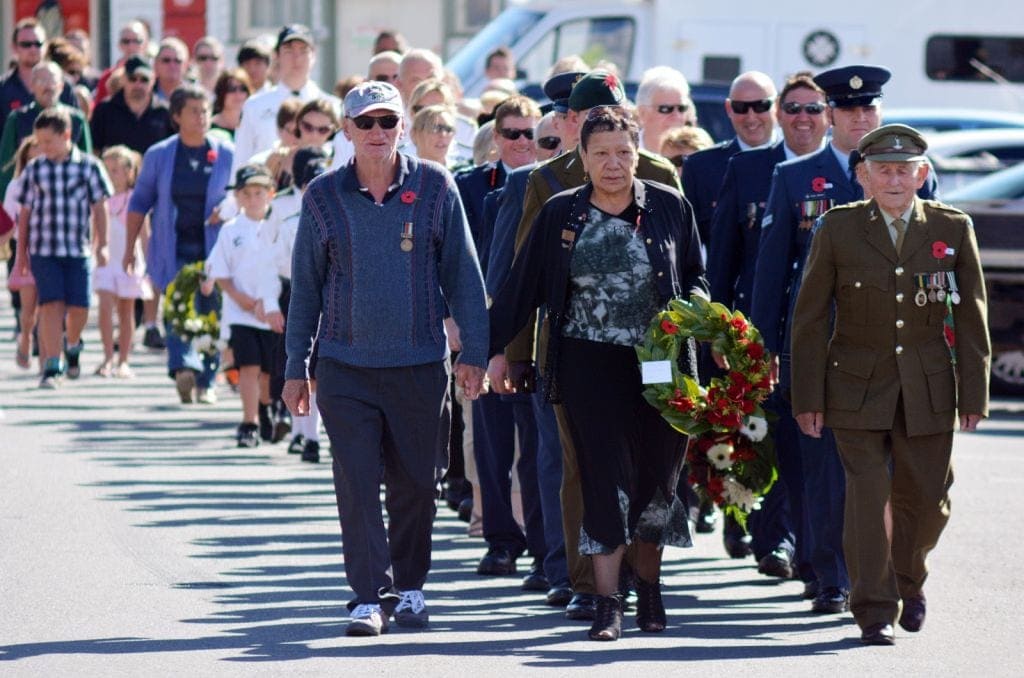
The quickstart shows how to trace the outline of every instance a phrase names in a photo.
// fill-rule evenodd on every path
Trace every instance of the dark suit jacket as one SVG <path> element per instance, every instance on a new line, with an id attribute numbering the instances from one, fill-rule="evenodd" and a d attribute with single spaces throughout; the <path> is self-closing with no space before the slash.
<path id="1" fill-rule="evenodd" d="M 729 159 L 741 150 L 738 140 L 734 139 L 692 154 L 685 159 L 682 174 L 683 192 L 693 207 L 702 243 L 708 248 L 711 235 L 711 224 L 716 204 Z"/>
<path id="2" fill-rule="evenodd" d="M 783 141 L 770 147 L 754 149 L 737 153 L 728 162 L 711 225 L 711 241 L 708 247 L 708 274 L 712 299 L 746 314 L 750 312 L 758 247 L 761 231 L 760 225 L 770 190 L 774 166 L 787 159 Z"/>
<path id="3" fill-rule="evenodd" d="M 481 251 L 481 240 L 484 236 L 483 215 L 483 206 L 485 197 L 487 193 L 503 185 L 506 177 L 503 163 L 494 162 L 472 168 L 456 174 L 455 179 L 478 254 L 481 258 L 481 264 L 484 260 Z M 486 237 L 490 239 L 489 233 Z"/>
<path id="4" fill-rule="evenodd" d="M 970 217 L 942 203 L 916 199 L 902 249 L 897 255 L 881 212 L 874 201 L 864 201 L 834 209 L 825 216 L 814 240 L 793 318 L 793 382 L 793 412 L 824 412 L 826 426 L 844 429 L 891 430 L 898 401 L 901 397 L 909 437 L 953 431 L 957 408 L 961 414 L 987 414 L 990 347 L 987 330 L 985 285 Z M 948 304 L 928 301 L 922 307 L 913 301 L 918 288 L 917 274 L 954 272 L 962 303 L 951 306 L 955 325 L 956 366 L 943 335 Z M 939 258 L 932 250 L 939 241 L 947 247 Z M 834 330 L 830 319 L 835 304 Z"/>
<path id="5" fill-rule="evenodd" d="M 537 165 L 531 164 L 516 169 L 509 173 L 501 190 L 496 192 L 495 201 L 496 209 L 487 259 L 486 278 L 486 288 L 489 295 L 493 297 L 504 282 L 511 268 L 515 253 L 516 236 L 522 216 L 523 202 L 530 173 Z M 481 263 L 484 256 L 481 252 Z"/>

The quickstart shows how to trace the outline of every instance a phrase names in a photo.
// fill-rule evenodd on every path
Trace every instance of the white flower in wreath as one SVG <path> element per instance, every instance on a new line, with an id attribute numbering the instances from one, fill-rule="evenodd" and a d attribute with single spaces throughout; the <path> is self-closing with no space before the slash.
<path id="1" fill-rule="evenodd" d="M 752 491 L 734 478 L 730 476 L 725 479 L 723 487 L 723 497 L 727 503 L 735 506 L 747 513 L 760 508 L 760 498 L 755 495 Z"/>
<path id="2" fill-rule="evenodd" d="M 176 301 L 180 300 L 181 298 L 181 293 L 177 291 L 175 291 L 172 295 L 172 299 Z"/>
<path id="3" fill-rule="evenodd" d="M 195 349 L 201 352 L 205 352 L 212 348 L 214 344 L 213 338 L 208 334 L 204 334 L 194 339 L 194 345 Z"/>
<path id="4" fill-rule="evenodd" d="M 225 339 L 220 339 L 216 341 L 215 346 L 218 350 L 223 351 L 228 347 L 228 343 Z"/>
<path id="5" fill-rule="evenodd" d="M 732 445 L 727 443 L 718 443 L 707 450 L 707 456 L 710 463 L 718 470 L 725 470 L 731 467 L 732 463 L 732 456 L 734 449 Z"/>
<path id="6" fill-rule="evenodd" d="M 753 442 L 758 442 L 764 439 L 768 432 L 768 427 L 766 419 L 762 417 L 752 416 L 748 416 L 740 429 L 740 433 Z"/>
<path id="7" fill-rule="evenodd" d="M 177 307 L 177 311 L 181 313 L 185 313 L 188 307 L 184 304 L 179 304 Z"/>

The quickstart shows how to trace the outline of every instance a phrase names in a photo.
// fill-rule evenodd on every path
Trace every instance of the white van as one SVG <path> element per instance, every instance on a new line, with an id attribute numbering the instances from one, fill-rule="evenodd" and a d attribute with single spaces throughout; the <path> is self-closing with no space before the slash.
<path id="1" fill-rule="evenodd" d="M 967 4 L 941 1 L 902 3 L 868 1 L 836 3 L 821 6 L 788 0 L 760 3 L 746 3 L 699 0 L 510 0 L 509 6 L 448 61 L 471 97 L 479 94 L 486 83 L 483 73 L 486 54 L 501 45 L 511 49 L 522 79 L 528 82 L 543 82 L 552 63 L 564 55 L 579 54 L 591 64 L 603 58 L 618 64 L 625 79 L 636 81 L 647 67 L 664 64 L 678 68 L 693 82 L 728 82 L 740 72 L 760 69 L 779 81 L 799 70 L 817 71 L 857 63 L 884 65 L 895 74 L 885 90 L 887 106 L 964 106 L 1024 112 L 1024 11 L 1014 3 L 976 0 Z"/>

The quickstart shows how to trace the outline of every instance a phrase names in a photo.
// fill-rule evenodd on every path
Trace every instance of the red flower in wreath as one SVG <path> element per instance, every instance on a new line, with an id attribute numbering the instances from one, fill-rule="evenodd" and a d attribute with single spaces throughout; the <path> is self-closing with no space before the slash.
<path id="1" fill-rule="evenodd" d="M 666 319 L 661 322 L 661 328 L 666 334 L 675 335 L 678 331 L 678 326 L 670 321 Z"/>
<path id="2" fill-rule="evenodd" d="M 216 150 L 212 148 L 207 151 L 206 158 L 207 163 L 213 164 L 217 160 L 218 154 Z"/>
<path id="3" fill-rule="evenodd" d="M 745 320 L 741 318 L 733 318 L 730 322 L 730 324 L 735 330 L 741 334 L 743 334 L 747 332 L 749 328 L 749 324 Z"/>
<path id="4" fill-rule="evenodd" d="M 813 179 L 811 185 L 813 191 L 817 193 L 821 193 L 825 191 L 827 182 L 826 178 L 820 176 Z"/>
<path id="5" fill-rule="evenodd" d="M 946 256 L 947 246 L 946 242 L 940 241 L 935 241 L 932 245 L 932 256 L 937 259 L 942 259 Z"/>
<path id="6" fill-rule="evenodd" d="M 400 199 L 402 203 L 407 204 L 411 204 L 417 199 L 417 195 L 414 191 L 408 190 L 400 194 Z"/>
<path id="7" fill-rule="evenodd" d="M 747 344 L 746 350 L 748 357 L 753 360 L 760 360 L 764 355 L 764 348 L 762 344 L 755 342 Z"/>

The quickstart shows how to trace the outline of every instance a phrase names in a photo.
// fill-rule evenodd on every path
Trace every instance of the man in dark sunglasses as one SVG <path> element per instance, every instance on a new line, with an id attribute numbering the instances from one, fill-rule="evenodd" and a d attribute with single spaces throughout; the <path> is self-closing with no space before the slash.
<path id="1" fill-rule="evenodd" d="M 661 141 L 666 132 L 672 128 L 695 124 L 696 120 L 695 110 L 691 100 L 689 84 L 681 72 L 668 66 L 657 66 L 646 71 L 642 76 L 637 92 L 637 115 L 641 130 L 640 147 L 654 153 L 660 153 Z"/>
<path id="2" fill-rule="evenodd" d="M 775 113 L 784 138 L 774 145 L 737 153 L 729 160 L 710 228 L 712 237 L 708 252 L 708 274 L 713 300 L 750 315 L 761 228 L 761 219 L 769 193 L 774 169 L 778 163 L 820 150 L 827 127 L 824 92 L 806 72 L 788 79 L 780 93 Z M 748 521 L 752 548 L 759 572 L 767 576 L 788 579 L 795 573 L 806 583 L 809 593 L 819 580 L 833 584 L 839 581 L 837 574 L 825 572 L 827 568 L 836 569 L 835 562 L 819 557 L 817 568 L 813 567 L 810 535 L 804 529 L 805 487 L 800 469 L 801 460 L 795 425 L 788 403 L 777 390 L 765 405 L 778 416 L 774 434 L 775 449 L 779 460 L 781 482 L 776 484 L 764 499 L 762 506 Z M 826 539 L 815 553 L 826 553 L 831 546 Z"/>
<path id="3" fill-rule="evenodd" d="M 110 98 L 97 104 L 90 121 L 94 148 L 98 154 L 110 146 L 123 144 L 143 155 L 149 147 L 174 133 L 169 110 L 166 104 L 157 100 L 154 94 L 154 69 L 148 60 L 138 54 L 127 59 L 123 65 L 124 78 L 121 90 Z"/>
<path id="4" fill-rule="evenodd" d="M 108 88 L 108 82 L 114 71 L 125 63 L 131 56 L 147 54 L 150 36 L 146 25 L 137 20 L 131 20 L 120 27 L 118 36 L 117 45 L 120 54 L 116 62 L 102 72 L 97 83 L 93 101 L 98 102 L 105 101 L 110 95 Z"/>
<path id="5" fill-rule="evenodd" d="M 18 21 L 11 35 L 11 51 L 15 59 L 13 67 L 0 78 L 0 129 L 2 129 L 7 117 L 11 111 L 31 103 L 34 99 L 31 88 L 32 70 L 42 59 L 46 36 L 43 26 L 32 17 Z M 78 102 L 70 83 L 65 77 L 63 87 L 60 94 L 60 102 L 78 109 Z"/>
<path id="6" fill-rule="evenodd" d="M 354 160 L 308 185 L 293 249 L 292 284 L 286 336 L 287 363 L 282 397 L 294 416 L 309 414 L 309 378 L 316 377 L 316 400 L 333 449 L 333 468 L 347 582 L 354 592 L 346 634 L 376 637 L 387 630 L 392 617 L 400 627 L 424 628 L 430 621 L 423 590 L 431 566 L 431 539 L 437 488 L 448 461 L 438 442 L 448 437 L 449 349 L 444 320 L 449 313 L 461 331 L 461 350 L 453 368 L 457 386 L 473 401 L 482 390 L 488 338 L 488 322 L 482 277 L 460 199 L 446 169 L 399 152 L 403 107 L 399 91 L 390 84 L 372 80 L 354 87 L 344 98 L 344 133 L 354 147 Z M 388 527 L 382 522 L 379 492 L 382 466 L 387 493 Z M 314 337 L 318 353 L 314 376 L 306 373 Z"/>

